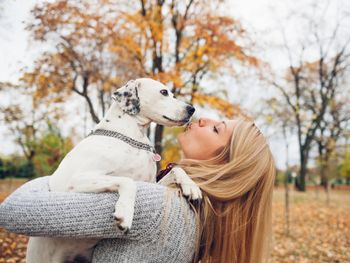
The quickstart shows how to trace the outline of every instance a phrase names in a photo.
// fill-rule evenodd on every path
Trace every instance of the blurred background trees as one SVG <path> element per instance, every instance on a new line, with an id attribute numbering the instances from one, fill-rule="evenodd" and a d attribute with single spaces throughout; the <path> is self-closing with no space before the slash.
<path id="1" fill-rule="evenodd" d="M 300 165 L 298 175 L 295 181 L 297 188 L 304 192 L 306 188 L 306 178 L 308 165 L 312 157 L 315 159 L 319 168 L 321 183 L 328 192 L 328 186 L 329 176 L 334 173 L 329 172 L 332 157 L 334 161 L 337 150 L 343 145 L 349 130 L 349 96 L 350 92 L 348 75 L 350 63 L 350 33 L 346 28 L 350 17 L 348 11 L 340 11 L 334 21 L 330 22 L 326 19 L 327 7 L 315 1 L 310 8 L 314 13 L 299 12 L 291 15 L 289 19 L 295 23 L 295 17 L 299 20 L 298 25 L 303 29 L 298 31 L 299 35 L 295 44 L 286 34 L 287 26 L 281 25 L 281 33 L 283 37 L 283 52 L 288 60 L 288 68 L 278 76 L 275 71 L 266 76 L 269 83 L 279 91 L 282 102 L 275 98 L 267 100 L 273 102 L 272 113 L 267 113 L 270 118 L 275 117 L 284 125 L 279 125 L 282 130 L 287 126 L 293 127 L 297 135 Z M 315 156 L 310 156 L 317 148 Z"/>
<path id="2" fill-rule="evenodd" d="M 127 80 L 139 77 L 150 77 L 158 80 L 171 87 L 174 94 L 190 103 L 207 104 L 219 110 L 224 116 L 231 117 L 241 111 L 238 107 L 227 101 L 225 97 L 205 93 L 201 85 L 204 77 L 213 78 L 224 72 L 232 73 L 237 63 L 250 67 L 256 67 L 259 61 L 249 51 L 249 39 L 239 22 L 228 16 L 221 15 L 217 10 L 222 10 L 224 3 L 220 1 L 213 1 L 209 4 L 197 0 L 183 1 L 100 1 L 65 1 L 38 3 L 32 11 L 34 19 L 27 28 L 32 34 L 33 39 L 40 42 L 50 42 L 53 47 L 41 55 L 34 63 L 34 69 L 23 73 L 22 81 L 34 89 L 33 97 L 37 100 L 44 99 L 49 103 L 63 101 L 74 92 L 82 97 L 87 105 L 93 122 L 97 124 L 111 103 L 111 92 L 124 84 Z M 157 125 L 151 135 L 157 152 L 162 153 L 163 126 Z"/>
<path id="3" fill-rule="evenodd" d="M 293 145 L 291 138 L 297 138 L 300 165 L 294 166 L 298 174 L 294 181 L 299 190 L 305 191 L 307 183 L 321 184 L 327 192 L 332 180 L 348 177 L 347 166 L 349 128 L 348 85 L 349 47 L 350 33 L 343 28 L 348 24 L 349 18 L 345 7 L 331 23 L 326 20 L 327 6 L 317 2 L 309 8 L 315 15 L 304 12 L 291 13 L 289 19 L 295 28 L 296 20 L 302 29 L 296 42 L 292 40 L 288 25 L 279 24 L 283 43 L 282 52 L 289 63 L 278 71 L 269 68 L 269 63 L 260 56 L 256 37 L 228 12 L 228 2 L 216 0 L 205 2 L 197 0 L 177 1 L 173 0 L 97 1 L 56 0 L 48 2 L 38 2 L 33 8 L 26 28 L 33 44 L 41 46 L 32 66 L 22 69 L 20 78 L 15 82 L 0 82 L 0 92 L 16 100 L 0 104 L 1 110 L 0 119 L 21 149 L 23 163 L 35 170 L 30 176 L 51 173 L 67 150 L 88 133 L 104 114 L 111 103 L 111 93 L 129 80 L 138 77 L 150 77 L 158 80 L 169 86 L 178 98 L 193 104 L 199 109 L 211 109 L 217 112 L 217 116 L 230 118 L 240 116 L 251 118 L 255 115 L 277 133 L 286 144 L 287 154 Z M 219 80 L 226 79 L 226 83 L 236 83 L 244 69 L 252 70 L 251 78 L 263 79 L 258 84 L 265 88 L 268 98 L 261 103 L 262 111 L 255 114 L 232 101 L 229 95 L 232 86 L 220 87 Z M 182 128 L 168 129 L 158 125 L 149 130 L 149 135 L 157 150 L 163 157 L 162 168 L 170 161 L 177 161 L 180 157 L 176 135 Z M 63 123 L 71 121 L 72 108 L 77 106 L 78 110 L 74 113 L 77 126 L 71 131 Z M 315 177 L 309 170 L 310 166 L 319 169 Z M 289 165 L 286 159 L 286 171 Z"/>

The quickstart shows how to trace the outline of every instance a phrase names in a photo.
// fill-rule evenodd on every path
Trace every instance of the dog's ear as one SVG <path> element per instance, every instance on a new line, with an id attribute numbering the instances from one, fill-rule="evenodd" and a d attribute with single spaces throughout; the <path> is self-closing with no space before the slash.
<path id="1" fill-rule="evenodd" d="M 118 89 L 117 91 L 113 93 L 112 97 L 119 105 L 123 111 L 124 112 L 131 115 L 135 115 L 139 113 L 140 111 L 140 100 L 138 96 L 138 88 L 140 88 L 141 83 L 137 81 L 133 80 L 129 80 L 127 84 Z"/>

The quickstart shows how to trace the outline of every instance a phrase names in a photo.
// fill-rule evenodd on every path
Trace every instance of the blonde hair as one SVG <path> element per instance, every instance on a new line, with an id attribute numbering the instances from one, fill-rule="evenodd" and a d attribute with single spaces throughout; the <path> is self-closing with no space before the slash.
<path id="1" fill-rule="evenodd" d="M 199 237 L 194 262 L 209 263 L 230 263 L 258 263 L 266 261 L 270 251 L 272 195 L 275 172 L 274 160 L 266 140 L 257 127 L 251 121 L 238 120 L 234 128 L 230 143 L 218 152 L 217 156 L 209 160 L 202 160 L 182 159 L 179 164 L 197 184 L 203 192 L 203 199 L 201 204 L 195 207 L 199 228 Z"/>

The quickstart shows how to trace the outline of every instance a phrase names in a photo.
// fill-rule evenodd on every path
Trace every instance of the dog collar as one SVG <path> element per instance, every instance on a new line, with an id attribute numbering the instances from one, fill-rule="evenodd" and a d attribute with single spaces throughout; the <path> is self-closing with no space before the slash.
<path id="1" fill-rule="evenodd" d="M 121 140 L 135 148 L 136 148 L 148 151 L 153 153 L 153 159 L 154 161 L 158 161 L 162 160 L 160 155 L 156 153 L 155 149 L 151 145 L 144 143 L 138 141 L 118 132 L 102 129 L 98 129 L 94 131 L 92 130 L 90 133 L 87 137 L 91 136 L 92 135 L 100 135 L 104 136 L 113 137 Z"/>

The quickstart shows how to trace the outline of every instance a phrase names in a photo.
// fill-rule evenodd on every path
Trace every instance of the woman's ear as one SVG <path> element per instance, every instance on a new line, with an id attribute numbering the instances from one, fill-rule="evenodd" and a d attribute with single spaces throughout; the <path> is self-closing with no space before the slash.
<path id="1" fill-rule="evenodd" d="M 138 88 L 140 88 L 141 84 L 140 82 L 133 80 L 129 80 L 127 84 L 118 89 L 117 91 L 113 93 L 112 97 L 117 103 L 123 111 L 124 112 L 130 115 L 135 115 L 139 113 L 140 111 L 140 100 L 138 96 Z"/>

